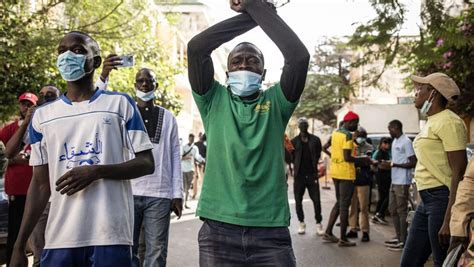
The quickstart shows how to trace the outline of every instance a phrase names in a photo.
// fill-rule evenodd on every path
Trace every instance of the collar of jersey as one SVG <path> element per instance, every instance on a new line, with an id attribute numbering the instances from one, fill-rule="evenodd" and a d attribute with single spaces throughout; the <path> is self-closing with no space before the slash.
<path id="1" fill-rule="evenodd" d="M 96 89 L 96 90 L 92 96 L 89 101 L 89 103 L 93 103 L 91 102 L 95 101 L 102 93 L 104 91 L 97 88 Z M 72 101 L 66 96 L 66 93 L 62 94 L 60 97 L 61 101 L 62 100 L 66 103 L 70 105 L 72 105 Z"/>

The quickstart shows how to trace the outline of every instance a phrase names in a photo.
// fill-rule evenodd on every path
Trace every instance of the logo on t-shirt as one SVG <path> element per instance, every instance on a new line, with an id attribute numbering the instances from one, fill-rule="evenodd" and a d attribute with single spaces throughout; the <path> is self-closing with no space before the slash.
<path id="1" fill-rule="evenodd" d="M 99 138 L 99 136 L 97 132 L 94 141 L 86 141 L 83 146 L 78 146 L 78 148 L 74 145 L 69 145 L 66 143 L 64 143 L 64 150 L 63 154 L 59 157 L 59 161 L 67 161 L 66 168 L 71 169 L 77 166 L 86 165 L 95 165 L 101 162 L 97 155 L 102 154 L 102 142 Z"/>
<path id="2" fill-rule="evenodd" d="M 109 125 L 113 124 L 111 122 L 111 118 L 109 117 L 104 117 L 103 120 L 103 124 Z"/>
<path id="3" fill-rule="evenodd" d="M 258 104 L 256 105 L 254 110 L 257 112 L 261 113 L 260 114 L 264 113 L 268 113 L 269 112 L 271 107 L 271 102 L 269 101 L 264 102 L 266 103 Z"/>

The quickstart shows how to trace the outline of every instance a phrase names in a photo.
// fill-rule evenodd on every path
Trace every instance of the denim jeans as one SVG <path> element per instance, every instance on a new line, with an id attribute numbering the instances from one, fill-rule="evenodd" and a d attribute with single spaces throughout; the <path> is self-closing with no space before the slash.
<path id="1" fill-rule="evenodd" d="M 131 264 L 131 254 L 129 245 L 110 245 L 106 246 L 94 246 L 58 249 L 44 249 L 41 258 L 41 267 L 71 267 L 75 266 L 86 267 L 129 267 Z"/>
<path id="2" fill-rule="evenodd" d="M 134 195 L 134 232 L 133 236 L 134 240 L 134 244 L 132 249 L 133 259 L 133 267 L 140 267 L 140 260 L 138 256 L 138 250 L 140 233 L 142 224 L 144 225 L 146 248 L 145 257 L 146 258 L 142 259 L 144 267 L 157 266 L 166 266 L 166 262 L 170 221 L 171 207 L 171 199 L 153 197 L 139 196 Z"/>
<path id="3" fill-rule="evenodd" d="M 293 252 L 291 238 L 287 227 L 246 227 L 205 219 L 198 236 L 199 248 L 199 264 L 201 267 L 214 266 L 283 266 L 287 267 L 296 266 L 296 260 Z"/>
<path id="4" fill-rule="evenodd" d="M 438 233 L 442 226 L 449 199 L 449 189 L 446 187 L 438 187 L 436 188 L 419 191 L 422 201 L 417 208 L 412 223 L 404 249 L 401 261 L 401 266 L 406 267 L 424 266 L 424 265 L 431 253 L 432 253 L 435 266 L 442 266 L 444 260 L 447 254 L 447 250 L 442 248 L 441 247 L 438 240 Z"/>

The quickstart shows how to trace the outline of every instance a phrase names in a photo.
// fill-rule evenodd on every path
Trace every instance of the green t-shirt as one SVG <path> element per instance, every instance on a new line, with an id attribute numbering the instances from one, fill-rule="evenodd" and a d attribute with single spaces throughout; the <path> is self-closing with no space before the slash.
<path id="1" fill-rule="evenodd" d="M 203 121 L 207 139 L 207 149 L 206 170 L 201 194 L 197 210 L 197 216 L 236 225 L 260 227 L 285 227 L 289 225 L 290 216 L 287 195 L 287 186 L 284 168 L 284 132 L 287 124 L 297 104 L 289 102 L 285 97 L 279 83 L 262 92 L 257 99 L 250 101 L 242 101 L 239 97 L 235 96 L 224 86 L 214 81 L 211 90 L 202 96 L 193 92 L 193 96 L 200 112 Z"/>

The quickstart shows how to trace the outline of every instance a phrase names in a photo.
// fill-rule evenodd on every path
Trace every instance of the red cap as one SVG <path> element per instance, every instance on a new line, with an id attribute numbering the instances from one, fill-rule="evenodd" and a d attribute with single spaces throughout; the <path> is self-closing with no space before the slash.
<path id="1" fill-rule="evenodd" d="M 344 117 L 343 121 L 345 122 L 353 120 L 359 119 L 359 116 L 355 113 L 351 111 L 349 111 Z"/>
<path id="2" fill-rule="evenodd" d="M 31 102 L 33 105 L 37 105 L 36 104 L 38 100 L 37 96 L 35 94 L 28 92 L 26 92 L 21 95 L 20 94 L 19 101 L 21 101 L 26 100 Z"/>

